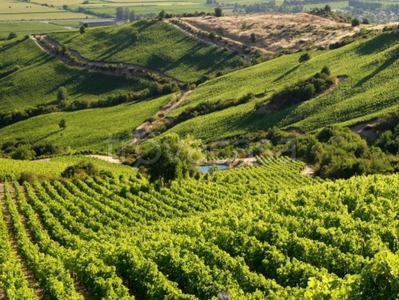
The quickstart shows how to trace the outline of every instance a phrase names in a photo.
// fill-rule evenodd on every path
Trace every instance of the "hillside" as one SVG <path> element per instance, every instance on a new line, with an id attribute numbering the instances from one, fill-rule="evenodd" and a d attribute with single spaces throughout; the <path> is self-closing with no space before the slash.
<path id="1" fill-rule="evenodd" d="M 50 33 L 50 37 L 66 47 L 76 50 L 84 57 L 92 61 L 123 62 L 137 64 L 161 71 L 170 76 L 186 82 L 194 82 L 204 75 L 210 74 L 214 75 L 218 72 L 227 72 L 242 66 L 241 57 L 230 54 L 210 45 L 206 45 L 165 23 L 147 20 L 142 20 L 131 24 L 101 28 L 89 29 L 82 35 L 77 31 L 70 33 Z M 137 41 L 132 40 L 132 33 L 137 33 Z"/>
<path id="2" fill-rule="evenodd" d="M 359 177 L 346 181 L 324 182 L 299 175 L 304 164 L 286 159 L 277 160 L 260 158 L 261 166 L 219 172 L 196 179 L 185 179 L 174 182 L 170 188 L 153 189 L 143 177 L 135 171 L 122 166 L 105 168 L 106 163 L 91 162 L 100 169 L 108 170 L 108 175 L 69 180 L 13 184 L 7 183 L 0 185 L 0 234 L 2 253 L 1 270 L 4 274 L 0 286 L 8 284 L 7 294 L 15 293 L 29 300 L 41 291 L 49 297 L 75 299 L 103 298 L 128 299 L 215 299 L 219 293 L 226 292 L 234 299 L 317 299 L 328 296 L 334 299 L 367 298 L 377 294 L 386 299 L 398 292 L 396 284 L 398 260 L 394 253 L 398 250 L 397 216 L 398 175 Z M 27 282 L 22 264 L 26 264 L 37 278 Z M 74 161 L 62 159 L 53 163 L 54 168 Z M 16 259 L 17 250 L 23 256 L 21 261 Z M 18 279 L 21 289 L 11 284 Z M 5 161 L 6 168 L 12 165 Z"/>
<path id="3" fill-rule="evenodd" d="M 154 99 L 137 101 L 106 108 L 86 109 L 73 112 L 58 112 L 34 117 L 0 129 L 0 141 L 4 142 L 8 140 L 20 139 L 28 143 L 36 144 L 51 143 L 57 146 L 72 150 L 88 150 L 107 154 L 114 149 L 118 149 L 131 140 L 133 129 L 138 126 L 154 114 L 164 105 L 170 100 L 171 96 L 165 96 Z M 66 119 L 66 129 L 60 129 L 58 125 L 61 119 Z"/>
<path id="4" fill-rule="evenodd" d="M 27 40 L 17 41 L 9 43 L 0 48 L 0 73 L 4 76 L 0 76 L 0 110 L 3 115 L 13 111 L 22 111 L 25 109 L 34 107 L 40 104 L 46 105 L 56 103 L 57 97 L 57 91 L 60 86 L 64 86 L 68 92 L 70 101 L 77 100 L 107 99 L 107 97 L 116 94 L 130 92 L 139 92 L 150 87 L 150 82 L 145 80 L 107 75 L 78 68 L 67 66 L 58 59 L 51 56 L 42 51 L 32 40 L 28 39 Z"/>
<path id="5" fill-rule="evenodd" d="M 170 116 L 176 116 L 188 107 L 194 107 L 203 101 L 212 102 L 225 101 L 229 99 L 236 99 L 247 93 L 252 93 L 259 96 L 258 100 L 195 118 L 174 126 L 171 131 L 184 135 L 190 133 L 197 137 L 209 141 L 259 130 L 265 130 L 273 126 L 285 128 L 295 127 L 305 131 L 309 131 L 329 125 L 336 124 L 343 124 L 348 125 L 367 120 L 397 110 L 399 106 L 396 89 L 398 82 L 396 71 L 399 55 L 398 33 L 386 33 L 367 39 L 358 41 L 336 50 L 310 52 L 311 59 L 303 64 L 298 62 L 301 53 L 285 56 L 242 70 L 231 73 L 200 85 L 179 108 L 172 112 Z M 301 79 L 305 79 L 320 71 L 321 66 L 328 66 L 334 75 L 347 77 L 332 90 L 315 98 L 300 104 L 272 114 L 259 114 L 254 111 L 255 103 L 266 99 L 279 90 Z"/>
<path id="6" fill-rule="evenodd" d="M 361 29 L 359 27 L 355 28 L 348 23 L 344 23 L 310 14 L 306 13 L 286 14 L 277 13 L 273 14 L 263 14 L 238 15 L 218 17 L 208 16 L 204 17 L 182 18 L 180 20 L 194 29 L 209 32 L 213 31 L 229 39 L 252 47 L 256 47 L 267 54 L 271 54 L 283 50 L 292 50 L 317 47 L 328 48 L 329 45 L 355 33 Z M 257 41 L 251 41 L 251 34 L 255 34 Z"/>

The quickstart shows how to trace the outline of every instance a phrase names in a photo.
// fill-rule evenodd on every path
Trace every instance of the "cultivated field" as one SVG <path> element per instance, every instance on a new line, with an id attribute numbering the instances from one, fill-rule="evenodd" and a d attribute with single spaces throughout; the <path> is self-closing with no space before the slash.
<path id="1" fill-rule="evenodd" d="M 120 93 L 133 92 L 138 92 L 148 88 L 150 83 L 146 80 L 108 75 L 96 72 L 92 72 L 79 68 L 70 67 L 66 65 L 58 59 L 51 56 L 41 50 L 31 39 L 14 42 L 11 47 L 5 45 L 0 53 L 0 65 L 2 70 L 5 71 L 17 68 L 17 70 L 11 74 L 0 79 L 0 109 L 3 114 L 28 108 L 34 107 L 40 104 L 44 104 L 55 103 L 57 98 L 57 91 L 60 86 L 64 86 L 68 91 L 70 101 L 79 100 L 94 100 L 99 99 L 106 100 L 108 96 L 116 95 Z"/>
<path id="2" fill-rule="evenodd" d="M 396 111 L 399 106 L 396 89 L 399 79 L 395 76 L 399 48 L 398 33 L 386 33 L 367 40 L 362 40 L 335 50 L 318 52 L 310 52 L 312 57 L 307 63 L 297 63 L 301 53 L 281 57 L 243 70 L 237 71 L 208 82 L 198 87 L 179 108 L 172 112 L 171 116 L 176 116 L 183 111 L 186 107 L 195 106 L 203 101 L 214 102 L 230 99 L 236 99 L 249 92 L 262 95 L 262 99 L 269 97 L 276 91 L 301 79 L 305 79 L 319 71 L 320 67 L 326 65 L 331 69 L 332 74 L 348 76 L 345 80 L 330 92 L 302 104 L 290 107 L 277 113 L 265 115 L 254 113 L 255 102 L 248 103 L 187 121 L 176 126 L 170 130 L 182 134 L 190 133 L 195 136 L 209 141 L 268 128 L 273 126 L 286 127 L 298 127 L 305 131 L 313 130 L 327 125 L 343 123 L 347 124 L 368 120 L 391 111 Z"/>
<path id="3" fill-rule="evenodd" d="M 57 7 L 48 2 L 48 1 L 42 4 L 38 4 L 38 2 L 30 3 L 32 2 L 21 2 L 10 0 L 2 0 L 0 3 L 0 21 L 10 21 L 33 20 L 40 20 L 63 19 L 67 19 L 86 18 L 85 14 L 71 12 L 63 10 L 62 7 Z"/>
<path id="4" fill-rule="evenodd" d="M 323 182 L 299 174 L 305 164 L 284 159 L 259 158 L 261 166 L 219 172 L 196 179 L 183 179 L 176 181 L 168 188 L 154 189 L 137 171 L 121 166 L 105 167 L 105 163 L 90 161 L 101 170 L 108 171 L 107 175 L 70 180 L 57 180 L 19 184 L 6 182 L 0 186 L 0 225 L 2 286 L 6 295 L 19 295 L 26 299 L 51 297 L 58 299 L 183 299 L 217 299 L 217 294 L 223 291 L 238 300 L 273 299 L 316 299 L 327 296 L 346 299 L 350 297 L 371 296 L 378 292 L 386 298 L 396 276 L 391 270 L 397 266 L 397 222 L 392 221 L 397 214 L 398 175 L 384 176 L 356 177 L 347 181 Z M 67 160 L 48 163 L 52 170 L 60 170 Z M 14 167 L 19 166 L 4 160 L 5 168 Z M 36 163 L 27 163 L 29 168 Z M 382 284 L 373 285 L 376 280 Z"/>
<path id="5" fill-rule="evenodd" d="M 194 82 L 204 75 L 209 74 L 215 74 L 219 71 L 227 72 L 242 65 L 242 59 L 237 55 L 233 55 L 213 46 L 204 44 L 165 23 L 146 20 L 120 26 L 114 26 L 103 28 L 96 28 L 90 29 L 82 36 L 78 31 L 67 33 L 53 33 L 48 36 L 56 40 L 61 44 L 78 51 L 84 57 L 90 60 L 112 62 L 124 62 L 136 64 L 159 70 L 168 75 L 185 82 Z M 132 41 L 132 35 L 135 31 L 139 32 L 137 41 Z"/>

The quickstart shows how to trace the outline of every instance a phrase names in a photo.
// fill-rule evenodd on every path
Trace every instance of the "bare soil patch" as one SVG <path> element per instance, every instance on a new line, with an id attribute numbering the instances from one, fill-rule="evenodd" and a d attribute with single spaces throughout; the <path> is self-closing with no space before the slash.
<path id="1" fill-rule="evenodd" d="M 266 53 L 274 53 L 286 49 L 300 49 L 310 47 L 328 47 L 329 44 L 339 41 L 344 37 L 354 35 L 361 27 L 353 27 L 348 23 L 344 23 L 306 13 L 286 14 L 277 13 L 275 14 L 261 14 L 238 15 L 219 17 L 209 17 L 211 16 L 188 18 L 181 18 L 182 21 L 196 29 L 209 32 L 213 31 L 219 33 L 222 27 L 224 32 L 223 36 L 236 42 L 259 48 Z M 250 36 L 253 32 L 257 37 L 257 41 L 252 43 Z"/>

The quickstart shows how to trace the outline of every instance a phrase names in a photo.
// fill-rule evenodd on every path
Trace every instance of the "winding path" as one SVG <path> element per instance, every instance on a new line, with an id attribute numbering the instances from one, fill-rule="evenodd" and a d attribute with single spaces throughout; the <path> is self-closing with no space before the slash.
<path id="1" fill-rule="evenodd" d="M 138 65 L 129 63 L 119 62 L 92 61 L 85 58 L 77 51 L 72 49 L 67 50 L 68 55 L 61 54 L 57 49 L 61 49 L 64 47 L 56 41 L 51 39 L 46 35 L 40 36 L 29 36 L 36 44 L 40 48 L 47 53 L 59 59 L 68 65 L 78 67 L 97 72 L 110 75 L 125 76 L 137 78 L 142 78 L 151 81 L 158 82 L 152 77 L 156 77 L 167 80 L 171 82 L 175 82 L 181 85 L 185 84 L 185 82 L 166 75 L 162 72 Z M 110 66 L 115 66 L 113 70 L 108 67 Z"/>
<path id="2" fill-rule="evenodd" d="M 187 23 L 180 19 L 164 19 L 163 21 L 169 25 L 174 27 L 189 36 L 203 43 L 211 45 L 217 47 L 221 49 L 229 49 L 231 52 L 236 51 L 242 55 L 248 61 L 252 60 L 251 55 L 245 54 L 243 50 L 246 45 L 238 41 L 225 37 L 221 39 L 215 38 L 213 41 L 208 38 L 199 36 L 198 34 L 193 34 L 190 30 L 197 32 L 201 31 L 201 30 L 191 24 Z M 173 22 L 177 20 L 179 22 Z M 226 44 L 227 41 L 230 44 Z"/>

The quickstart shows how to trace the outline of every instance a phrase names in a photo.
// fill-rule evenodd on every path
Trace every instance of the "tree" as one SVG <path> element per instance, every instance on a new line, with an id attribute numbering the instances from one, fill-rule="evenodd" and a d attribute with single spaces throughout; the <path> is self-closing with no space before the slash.
<path id="1" fill-rule="evenodd" d="M 327 6 L 326 4 L 324 9 L 326 13 L 331 13 L 332 12 L 331 7 L 331 6 L 327 4 Z"/>
<path id="2" fill-rule="evenodd" d="M 310 57 L 309 53 L 305 53 L 301 55 L 299 59 L 299 63 L 302 63 L 306 61 L 310 60 L 311 57 Z"/>
<path id="3" fill-rule="evenodd" d="M 7 39 L 10 40 L 17 37 L 17 34 L 14 32 L 10 32 Z"/>
<path id="4" fill-rule="evenodd" d="M 124 12 L 123 19 L 127 21 L 127 19 L 128 21 L 130 16 L 130 12 L 129 8 L 126 7 L 124 10 Z"/>
<path id="5" fill-rule="evenodd" d="M 364 18 L 362 21 L 362 25 L 363 24 L 367 25 L 370 24 L 370 22 L 368 18 Z"/>
<path id="6" fill-rule="evenodd" d="M 165 10 L 162 10 L 159 14 L 159 18 L 164 19 L 166 15 L 166 14 Z"/>
<path id="7" fill-rule="evenodd" d="M 124 11 L 122 7 L 117 7 L 116 10 L 116 20 L 121 21 L 119 20 L 123 20 L 124 15 Z"/>
<path id="8" fill-rule="evenodd" d="M 251 42 L 254 43 L 257 41 L 257 35 L 255 33 L 251 33 L 250 38 Z"/>
<path id="9" fill-rule="evenodd" d="M 135 11 L 133 10 L 131 10 L 129 16 L 129 20 L 132 21 L 130 22 L 135 21 L 136 17 Z"/>
<path id="10" fill-rule="evenodd" d="M 186 174 L 193 175 L 198 172 L 197 167 L 202 157 L 200 142 L 193 140 L 192 136 L 187 136 L 184 140 L 174 133 L 170 133 L 156 140 L 156 143 L 148 143 L 151 145 L 143 145 L 143 150 L 138 161 L 143 162 L 150 176 L 150 181 L 153 182 L 159 181 L 164 184 L 170 182 L 175 179 L 181 178 Z"/>
<path id="11" fill-rule="evenodd" d="M 11 154 L 11 158 L 13 159 L 22 160 L 30 160 L 34 158 L 35 154 L 36 153 L 32 150 L 30 148 L 28 145 L 23 145 L 19 147 Z"/>
<path id="12" fill-rule="evenodd" d="M 66 88 L 62 86 L 61 85 L 58 89 L 57 94 L 57 100 L 60 104 L 61 101 L 63 101 L 67 100 L 68 96 L 68 93 Z"/>
<path id="13" fill-rule="evenodd" d="M 361 25 L 360 24 L 360 20 L 358 18 L 354 18 L 353 20 L 352 18 L 351 24 L 353 27 Z"/>
<path id="14" fill-rule="evenodd" d="M 80 28 L 80 34 L 84 34 L 85 32 L 85 27 L 83 24 Z"/>
<path id="15" fill-rule="evenodd" d="M 132 32 L 131 36 L 132 42 L 136 42 L 137 41 L 139 37 L 139 33 L 137 29 L 133 29 Z"/>
<path id="16" fill-rule="evenodd" d="M 321 71 L 321 73 L 323 73 L 329 76 L 330 74 L 331 76 L 331 72 L 330 69 L 326 66 L 324 66 Z"/>
<path id="17" fill-rule="evenodd" d="M 66 127 L 66 120 L 65 119 L 61 119 L 58 125 L 59 125 L 60 129 L 65 129 Z"/>
<path id="18" fill-rule="evenodd" d="M 215 15 L 216 17 L 220 17 L 223 16 L 223 11 L 221 7 L 216 7 L 215 10 Z"/>

